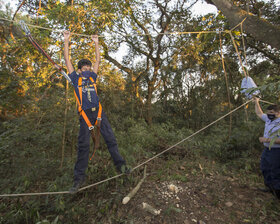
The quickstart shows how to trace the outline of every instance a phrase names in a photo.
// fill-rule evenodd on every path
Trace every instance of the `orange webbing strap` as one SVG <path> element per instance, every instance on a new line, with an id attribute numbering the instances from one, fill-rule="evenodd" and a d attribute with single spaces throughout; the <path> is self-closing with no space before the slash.
<path id="1" fill-rule="evenodd" d="M 101 123 L 102 117 L 101 119 L 102 113 L 102 107 L 99 101 L 99 106 L 98 115 L 95 124 L 97 127 L 96 133 L 94 133 L 94 127 L 91 123 L 86 114 L 82 108 L 82 77 L 79 77 L 78 83 L 78 87 L 80 99 L 80 101 L 75 91 L 74 92 L 76 99 L 78 103 L 78 109 L 80 116 L 81 114 L 83 118 L 87 124 L 91 133 L 92 138 L 94 143 L 94 147 L 93 154 L 90 159 L 91 161 L 98 147 L 99 147 L 100 131 Z M 92 77 L 90 77 L 90 79 L 94 86 L 97 95 L 97 90 L 96 85 Z"/>
<path id="2" fill-rule="evenodd" d="M 97 148 L 99 147 L 100 139 L 100 131 L 101 123 L 102 117 L 101 119 L 102 113 L 102 107 L 100 103 L 99 101 L 99 108 L 97 118 L 95 124 L 95 125 L 97 128 L 95 134 L 93 130 L 91 132 L 94 143 L 94 150 L 92 155 L 90 159 L 91 161 L 92 159 L 93 158 Z M 97 96 L 97 89 L 96 84 L 91 76 L 90 79 L 92 82 L 94 86 L 96 94 Z"/>
<path id="3" fill-rule="evenodd" d="M 100 103 L 99 101 L 99 108 L 98 115 L 96 120 L 95 125 L 100 127 L 101 123 L 102 108 L 101 104 Z M 94 86 L 96 94 L 97 94 L 97 89 L 96 84 L 91 76 L 90 79 L 92 82 Z"/>
<path id="4" fill-rule="evenodd" d="M 81 116 L 82 114 L 82 116 L 87 124 L 89 128 L 89 130 L 92 130 L 94 127 L 89 120 L 86 114 L 82 108 L 82 78 L 80 77 L 78 81 L 78 87 L 80 99 L 80 101 L 75 91 L 74 92 L 76 99 L 78 103 L 78 111 Z"/>

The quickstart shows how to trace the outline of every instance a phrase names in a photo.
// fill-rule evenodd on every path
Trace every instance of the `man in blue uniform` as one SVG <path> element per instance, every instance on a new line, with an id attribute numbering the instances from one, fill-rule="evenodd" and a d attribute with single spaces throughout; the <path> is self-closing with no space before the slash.
<path id="1" fill-rule="evenodd" d="M 259 104 L 259 98 L 254 97 L 255 105 L 255 111 L 258 117 L 260 117 L 265 123 L 264 136 L 259 138 L 259 141 L 264 144 L 265 147 L 262 154 L 261 159 L 261 169 L 264 179 L 264 183 L 268 191 L 272 192 L 280 200 L 280 137 L 277 133 L 280 129 L 280 107 L 277 105 L 272 105 L 268 106 L 266 115 L 264 114 Z M 278 136 L 277 137 L 273 145 L 272 144 L 270 148 L 270 143 L 274 136 Z"/>
<path id="2" fill-rule="evenodd" d="M 100 131 L 107 145 L 110 154 L 118 171 L 121 173 L 130 173 L 130 169 L 126 166 L 126 162 L 119 153 L 117 143 L 113 132 L 109 122 L 102 108 L 98 98 L 95 84 L 96 82 L 97 74 L 100 62 L 100 55 L 98 39 L 98 35 L 93 35 L 92 39 L 95 44 L 96 61 L 94 65 L 87 59 L 83 59 L 78 62 L 78 68 L 77 73 L 69 60 L 69 44 L 70 32 L 65 30 L 64 35 L 65 42 L 64 49 L 64 55 L 65 61 L 69 75 L 74 87 L 77 100 L 79 104 L 80 124 L 80 129 L 78 139 L 78 145 L 77 160 L 74 169 L 74 185 L 70 190 L 71 194 L 77 192 L 85 180 L 85 171 L 88 165 L 90 143 L 91 129 L 93 129 L 93 124 L 100 124 Z"/>

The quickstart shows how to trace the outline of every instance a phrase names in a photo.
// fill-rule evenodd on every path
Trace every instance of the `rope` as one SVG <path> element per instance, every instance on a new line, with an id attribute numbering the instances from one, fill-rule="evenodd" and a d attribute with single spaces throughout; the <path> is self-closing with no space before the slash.
<path id="1" fill-rule="evenodd" d="M 245 43 L 243 32 L 243 25 L 241 22 L 240 26 L 242 41 L 243 45 L 243 49 L 245 61 L 246 67 L 249 68 L 247 60 L 246 52 L 246 48 Z M 247 71 L 248 73 L 248 70 Z"/>
<path id="2" fill-rule="evenodd" d="M 132 171 L 144 165 L 158 157 L 168 151 L 185 141 L 189 139 L 198 134 L 209 127 L 231 114 L 250 102 L 254 100 L 252 99 L 250 100 L 231 111 L 216 120 L 189 136 L 170 147 L 154 156 L 133 168 Z M 6 194 L 0 195 L 0 197 L 7 197 L 28 196 L 49 195 L 68 194 L 71 192 L 67 191 L 61 191 L 59 192 L 48 192 L 30 193 L 10 194 Z M 182 34 L 203 33 L 215 33 L 219 32 L 219 33 L 223 32 L 230 33 L 232 40 L 237 51 L 239 57 L 241 62 L 241 59 L 239 55 L 238 50 L 234 41 L 231 31 L 199 31 L 195 32 L 181 32 L 163 33 L 159 33 L 162 34 L 171 35 L 176 34 L 174 35 Z M 77 191 L 82 191 L 84 190 L 100 184 L 117 178 L 125 174 L 118 174 L 118 175 L 108 178 L 90 185 L 81 188 Z M 64 31 L 59 31 L 52 29 L 35 25 L 27 24 L 28 25 L 32 27 L 44 29 L 58 32 L 62 32 Z M 72 35 L 76 35 L 81 36 L 90 37 L 90 35 L 86 35 L 82 34 L 72 33 Z M 0 18 L 0 20 L 2 20 L 9 21 L 14 23 L 15 21 L 2 18 Z M 232 29 L 232 30 L 236 28 L 237 26 L 242 25 L 246 18 L 242 21 L 242 22 Z M 263 100 L 259 100 L 266 103 L 273 104 L 271 103 Z M 147 34 L 145 34 L 138 34 L 137 36 L 143 36 Z M 134 36 L 136 35 L 126 35 L 129 36 Z M 246 77 L 246 71 L 244 74 L 245 74 Z"/>
<path id="3" fill-rule="evenodd" d="M 211 126 L 224 118 L 232 113 L 236 111 L 245 105 L 254 100 L 252 99 L 243 104 L 231 111 L 221 117 L 209 124 L 204 127 L 196 132 L 189 136 L 172 146 L 158 154 L 149 159 L 144 162 L 140 164 L 131 170 L 134 170 L 145 164 L 161 155 L 166 152 L 180 144 L 185 141 L 201 132 Z"/>
<path id="4" fill-rule="evenodd" d="M 222 47 L 222 42 L 221 33 L 219 33 L 220 45 L 221 57 L 223 70 L 224 70 L 225 81 L 226 83 L 227 95 L 229 106 L 229 110 L 231 110 L 231 105 L 230 96 L 229 85 L 227 76 L 227 72 L 226 71 L 224 59 Z M 231 134 L 232 124 L 232 116 L 230 116 L 230 118 L 229 125 L 230 123 L 229 132 L 229 138 Z"/>
<path id="5" fill-rule="evenodd" d="M 247 77 L 247 73 L 243 65 L 242 60 L 239 53 L 236 43 L 233 36 L 231 32 L 229 32 L 229 33 L 231 37 L 231 39 L 233 43 L 235 49 L 241 65 L 243 72 L 245 77 Z"/>
<path id="6" fill-rule="evenodd" d="M 0 195 L 0 197 L 11 197 L 26 196 L 32 196 L 47 195 L 54 195 L 63 194 L 67 194 L 70 192 L 68 191 L 62 191 L 60 192 L 49 192 L 33 193 L 28 193 L 12 194 L 8 194 Z"/>
<path id="7" fill-rule="evenodd" d="M 252 99 L 239 106 L 233 110 L 224 115 L 196 132 L 182 140 L 170 147 L 161 152 L 147 160 L 133 168 L 132 167 L 132 171 L 135 170 L 140 167 L 163 154 L 164 153 L 175 147 L 185 141 L 200 133 L 201 132 L 219 121 L 231 114 L 250 102 L 254 100 Z M 63 191 L 61 192 L 49 192 L 35 193 L 31 193 L 11 194 L 6 194 L 0 195 L 0 197 L 7 197 L 26 196 L 46 195 L 64 194 L 68 194 L 71 192 L 67 191 Z M 108 178 L 90 185 L 84 187 L 79 189 L 78 191 L 82 191 L 84 190 L 100 184 L 117 178 L 125 174 L 118 174 L 118 175 Z"/>
<path id="8" fill-rule="evenodd" d="M 275 105 L 275 104 L 261 99 L 258 100 L 260 101 L 271 105 Z"/>
<path id="9" fill-rule="evenodd" d="M 243 23 L 247 18 L 246 16 L 242 21 L 230 30 L 230 32 L 237 28 L 239 26 L 243 24 Z"/>
<path id="10" fill-rule="evenodd" d="M 189 34 L 212 33 L 221 33 L 219 32 L 229 33 L 234 29 L 242 24 L 246 18 L 243 21 L 236 25 L 233 29 L 229 30 L 219 31 L 220 30 L 214 31 L 194 31 L 176 32 L 170 32 L 158 33 L 158 35 L 176 35 Z M 28 26 L 40 29 L 43 29 L 55 32 L 61 33 L 65 32 L 64 31 L 40 26 L 26 23 Z M 0 17 L 0 20 L 6 21 L 14 23 L 18 23 L 18 21 L 8 19 Z M 71 33 L 71 35 L 81 36 L 84 37 L 91 37 L 91 35 L 82 34 L 76 33 Z M 146 36 L 151 34 L 128 34 L 124 36 Z M 106 36 L 101 35 L 98 37 L 104 37 Z"/>
<path id="11" fill-rule="evenodd" d="M 241 32 L 243 44 L 245 56 L 246 64 L 247 66 L 247 62 L 245 48 L 243 34 L 243 30 L 242 25 L 243 27 L 243 23 L 247 18 L 246 16 L 240 23 L 230 30 L 231 31 L 227 33 L 229 33 L 233 44 L 239 59 L 243 72 L 245 77 L 248 77 L 248 74 L 243 65 L 241 57 L 238 50 L 237 45 L 232 34 L 232 31 L 238 27 L 239 25 L 241 28 Z"/>

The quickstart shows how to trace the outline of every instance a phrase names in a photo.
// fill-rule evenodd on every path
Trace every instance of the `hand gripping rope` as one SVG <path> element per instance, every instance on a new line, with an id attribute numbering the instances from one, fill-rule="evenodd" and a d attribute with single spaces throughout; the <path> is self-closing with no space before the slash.
<path id="1" fill-rule="evenodd" d="M 59 70 L 61 74 L 65 77 L 68 82 L 72 84 L 72 82 L 68 75 L 65 72 L 62 68 L 62 67 L 55 63 L 51 58 L 42 48 L 34 39 L 32 36 L 30 31 L 28 27 L 22 19 L 19 23 L 26 36 L 28 39 L 36 49 L 40 52 L 53 64 L 55 68 Z"/>
<path id="2" fill-rule="evenodd" d="M 85 113 L 82 109 L 81 105 L 82 105 L 79 101 L 78 97 L 76 96 L 78 104 L 79 104 L 79 112 L 83 117 L 89 127 L 90 133 L 91 131 L 92 138 L 94 142 L 94 149 L 93 154 L 90 159 L 91 161 L 93 157 L 95 153 L 95 152 L 99 145 L 100 134 L 101 118 L 102 108 L 100 102 L 99 105 L 99 110 L 97 119 L 95 125 L 97 128 L 96 133 L 94 133 L 94 127 L 90 122 Z M 67 81 L 73 85 L 72 81 L 62 68 L 62 67 L 55 63 L 51 58 L 33 38 L 30 31 L 28 27 L 22 19 L 19 23 L 26 36 L 35 48 L 40 52 L 53 64 L 55 68 L 59 70 L 61 74 L 65 77 Z M 92 79 L 96 93 L 97 93 L 95 82 Z M 80 91 L 80 99 L 82 99 L 82 96 Z"/>

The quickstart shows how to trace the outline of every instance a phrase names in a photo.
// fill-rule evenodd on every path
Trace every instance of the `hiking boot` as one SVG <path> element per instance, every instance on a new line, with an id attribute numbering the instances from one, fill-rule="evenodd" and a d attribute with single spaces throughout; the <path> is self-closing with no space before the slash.
<path id="1" fill-rule="evenodd" d="M 117 168 L 120 173 L 122 174 L 126 174 L 127 175 L 131 173 L 132 172 L 131 168 L 124 164 L 122 165 L 121 166 Z"/>
<path id="2" fill-rule="evenodd" d="M 78 191 L 81 187 L 84 182 L 85 181 L 77 181 L 79 182 L 74 182 L 74 185 L 70 188 L 69 192 L 70 194 L 74 194 L 78 192 Z"/>

